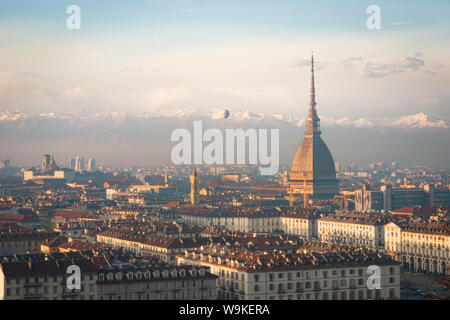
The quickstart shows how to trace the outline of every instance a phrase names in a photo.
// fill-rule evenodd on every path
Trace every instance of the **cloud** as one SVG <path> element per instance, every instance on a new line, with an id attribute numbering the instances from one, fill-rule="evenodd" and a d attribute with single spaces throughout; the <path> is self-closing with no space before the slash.
<path id="1" fill-rule="evenodd" d="M 234 118 L 241 119 L 254 119 L 261 118 L 265 117 L 265 114 L 261 113 L 256 113 L 248 111 L 243 111 L 245 112 L 235 112 L 234 114 Z"/>
<path id="2" fill-rule="evenodd" d="M 216 109 L 212 115 L 211 114 L 211 119 L 227 119 L 230 115 L 230 111 L 227 109 Z"/>
<path id="3" fill-rule="evenodd" d="M 389 63 L 384 63 L 369 61 L 367 61 L 361 57 L 351 57 L 344 60 L 343 63 L 343 67 L 353 72 L 357 78 L 368 78 L 385 77 L 393 74 L 410 71 L 417 71 L 425 65 L 425 61 L 420 58 L 424 55 L 420 53 L 416 53 L 413 57 L 403 56 L 396 61 Z"/>
<path id="4" fill-rule="evenodd" d="M 79 86 L 76 86 L 69 89 L 64 90 L 61 95 L 62 95 L 63 98 L 76 98 L 81 97 L 85 95 L 85 91 Z"/>
<path id="5" fill-rule="evenodd" d="M 417 114 L 413 115 L 402 116 L 397 118 L 392 121 L 393 126 L 407 127 L 416 128 L 448 128 L 448 126 L 444 120 L 430 120 L 428 116 L 422 112 Z"/>
<path id="6" fill-rule="evenodd" d="M 291 59 L 284 62 L 277 63 L 273 66 L 278 67 L 299 68 L 303 68 L 310 67 L 311 63 L 311 59 L 296 58 L 295 59 Z M 324 62 L 318 61 L 315 58 L 314 65 L 316 70 L 320 70 L 325 68 L 325 67 L 329 64 Z"/>

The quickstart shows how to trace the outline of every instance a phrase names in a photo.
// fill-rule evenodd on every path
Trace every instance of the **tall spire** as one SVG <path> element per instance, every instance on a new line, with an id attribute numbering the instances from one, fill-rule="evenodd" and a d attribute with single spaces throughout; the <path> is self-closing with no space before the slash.
<path id="1" fill-rule="evenodd" d="M 316 102 L 315 101 L 315 92 L 314 73 L 314 60 L 313 53 L 312 51 L 311 62 L 311 73 L 310 92 L 310 109 L 315 109 Z"/>
<path id="2" fill-rule="evenodd" d="M 316 108 L 315 91 L 314 67 L 314 59 L 313 54 L 312 52 L 311 61 L 311 69 L 310 92 L 310 105 L 309 109 L 308 116 L 306 119 L 306 129 L 305 134 L 307 135 L 311 135 L 320 134 L 320 120 L 317 114 Z"/>

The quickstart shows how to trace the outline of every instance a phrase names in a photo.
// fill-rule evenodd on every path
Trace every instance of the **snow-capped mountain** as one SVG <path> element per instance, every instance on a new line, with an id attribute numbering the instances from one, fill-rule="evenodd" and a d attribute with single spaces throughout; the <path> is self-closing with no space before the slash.
<path id="1" fill-rule="evenodd" d="M 105 111 L 97 113 L 51 113 L 32 115 L 17 111 L 0 112 L 0 158 L 23 159 L 29 159 L 23 164 L 33 164 L 39 161 L 39 155 L 52 152 L 62 164 L 70 157 L 77 154 L 88 154 L 97 158 L 100 163 L 131 165 L 156 165 L 170 163 L 170 150 L 177 143 L 170 140 L 171 134 L 177 128 L 192 129 L 195 120 L 202 120 L 204 129 L 215 128 L 222 130 L 230 128 L 280 129 L 280 162 L 289 163 L 303 138 L 304 118 L 283 114 L 269 114 L 249 112 L 235 112 L 228 110 L 214 109 L 207 113 L 201 113 L 191 109 L 181 110 L 138 113 Z M 450 132 L 448 119 L 419 112 L 418 114 L 389 118 L 366 118 L 349 116 L 340 118 L 321 116 L 322 137 L 327 143 L 336 161 L 367 163 L 381 160 L 402 162 L 414 164 L 433 164 L 450 168 Z"/>

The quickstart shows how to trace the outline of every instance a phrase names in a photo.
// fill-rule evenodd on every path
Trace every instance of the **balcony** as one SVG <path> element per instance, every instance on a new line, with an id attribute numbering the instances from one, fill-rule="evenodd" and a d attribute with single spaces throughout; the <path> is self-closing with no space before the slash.
<path id="1" fill-rule="evenodd" d="M 76 296 L 82 291 L 78 290 L 72 290 L 70 291 L 66 291 L 62 292 L 62 295 L 63 297 L 68 296 Z"/>
<path id="2" fill-rule="evenodd" d="M 41 298 L 43 294 L 39 292 L 37 293 L 32 292 L 31 294 L 30 292 L 25 294 L 24 299 L 32 299 L 30 300 Z"/>

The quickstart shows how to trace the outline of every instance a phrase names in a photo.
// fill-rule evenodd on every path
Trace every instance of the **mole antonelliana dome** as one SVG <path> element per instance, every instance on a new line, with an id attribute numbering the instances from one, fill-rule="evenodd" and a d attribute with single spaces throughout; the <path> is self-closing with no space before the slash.
<path id="1" fill-rule="evenodd" d="M 327 146 L 320 136 L 320 120 L 317 114 L 315 96 L 314 71 L 314 60 L 312 56 L 311 61 L 311 81 L 310 104 L 309 112 L 306 121 L 306 126 L 305 137 L 298 149 L 292 162 L 289 182 L 289 193 L 292 195 L 307 195 L 308 197 L 321 199 L 334 197 L 332 196 L 338 193 L 338 181 L 336 178 L 335 166 L 333 158 Z"/>

